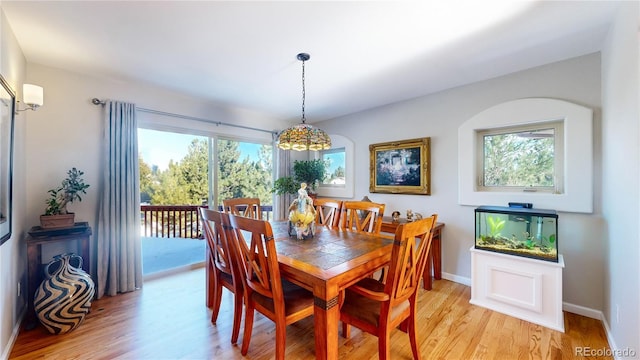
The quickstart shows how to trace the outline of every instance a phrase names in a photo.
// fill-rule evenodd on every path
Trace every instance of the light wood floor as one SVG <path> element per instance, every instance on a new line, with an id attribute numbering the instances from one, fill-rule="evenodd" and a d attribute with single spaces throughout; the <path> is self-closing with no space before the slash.
<path id="1" fill-rule="evenodd" d="M 204 304 L 204 269 L 200 268 L 166 278 L 148 281 L 140 291 L 94 301 L 91 312 L 77 329 L 65 335 L 50 335 L 41 327 L 20 333 L 10 355 L 10 359 L 242 359 L 239 346 L 230 344 L 230 327 L 232 320 L 232 299 L 225 290 L 217 326 L 210 323 L 211 311 Z M 435 281 L 433 291 L 421 291 L 418 335 L 423 359 L 577 359 L 575 352 L 577 347 L 608 348 L 605 333 L 600 321 L 565 312 L 565 334 L 469 304 L 470 288 L 450 281 Z M 313 317 L 287 327 L 287 359 L 314 359 Z M 274 355 L 274 327 L 272 322 L 257 313 L 247 359 L 271 359 Z M 339 338 L 340 359 L 377 359 L 377 339 L 352 327 L 351 339 Z M 412 359 L 407 334 L 396 330 L 392 335 L 392 359 Z"/>

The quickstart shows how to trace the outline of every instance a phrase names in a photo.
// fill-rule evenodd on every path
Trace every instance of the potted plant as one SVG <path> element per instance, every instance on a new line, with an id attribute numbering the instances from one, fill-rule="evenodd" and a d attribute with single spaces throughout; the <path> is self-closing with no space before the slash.
<path id="1" fill-rule="evenodd" d="M 324 160 L 319 159 L 312 160 L 298 160 L 294 161 L 293 172 L 293 176 L 280 178 L 275 181 L 272 192 L 278 195 L 292 194 L 296 195 L 301 183 L 306 183 L 309 195 L 314 195 L 318 186 L 320 181 L 324 179 L 326 173 Z"/>
<path id="2" fill-rule="evenodd" d="M 75 224 L 74 213 L 69 213 L 67 209 L 67 205 L 75 201 L 82 201 L 81 194 L 86 194 L 86 190 L 90 185 L 84 183 L 82 176 L 84 173 L 74 167 L 67 172 L 67 178 L 63 180 L 60 187 L 50 189 L 48 192 L 50 196 L 46 202 L 47 206 L 44 215 L 40 215 L 41 228 L 55 228 L 70 227 Z"/>
<path id="3" fill-rule="evenodd" d="M 281 177 L 275 181 L 272 189 L 272 193 L 279 195 L 296 194 L 299 187 L 299 184 L 290 176 L 286 177 Z"/>

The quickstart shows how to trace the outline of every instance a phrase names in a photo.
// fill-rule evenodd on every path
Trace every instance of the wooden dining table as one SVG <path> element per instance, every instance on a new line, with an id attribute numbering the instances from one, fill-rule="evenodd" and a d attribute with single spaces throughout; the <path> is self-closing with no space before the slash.
<path id="1" fill-rule="evenodd" d="M 286 279 L 312 291 L 314 295 L 314 318 L 316 359 L 338 359 L 338 334 L 340 311 L 338 302 L 340 291 L 381 268 L 390 262 L 393 239 L 389 237 L 339 230 L 321 226 L 316 227 L 314 238 L 299 240 L 288 235 L 288 221 L 271 222 L 275 238 L 281 274 Z"/>
<path id="2" fill-rule="evenodd" d="M 300 240 L 288 235 L 288 221 L 271 221 L 280 268 L 281 276 L 313 292 L 315 309 L 314 307 L 315 349 L 316 359 L 338 359 L 338 333 L 340 313 L 339 304 L 339 295 L 342 290 L 390 263 L 393 238 L 389 237 L 341 230 L 318 226 L 313 238 Z"/>

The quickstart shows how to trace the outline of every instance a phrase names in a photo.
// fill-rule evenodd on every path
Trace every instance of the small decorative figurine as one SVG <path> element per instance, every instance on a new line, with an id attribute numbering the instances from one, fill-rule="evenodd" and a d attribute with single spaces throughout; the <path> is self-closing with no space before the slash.
<path id="1" fill-rule="evenodd" d="M 411 209 L 408 209 L 407 212 L 407 222 L 412 222 L 413 220 L 413 213 Z"/>
<path id="2" fill-rule="evenodd" d="M 400 214 L 400 212 L 398 211 L 394 211 L 392 214 L 392 221 L 395 223 L 399 222 Z"/>
<path id="3" fill-rule="evenodd" d="M 316 212 L 313 205 L 313 201 L 308 195 L 306 190 L 307 184 L 302 182 L 300 189 L 298 191 L 298 196 L 291 204 L 289 208 L 289 235 L 293 235 L 295 234 L 298 239 L 301 239 L 313 237 L 315 229 L 315 224 Z"/>
<path id="4" fill-rule="evenodd" d="M 423 215 L 420 213 L 415 213 L 415 220 L 417 221 L 423 219 Z"/>

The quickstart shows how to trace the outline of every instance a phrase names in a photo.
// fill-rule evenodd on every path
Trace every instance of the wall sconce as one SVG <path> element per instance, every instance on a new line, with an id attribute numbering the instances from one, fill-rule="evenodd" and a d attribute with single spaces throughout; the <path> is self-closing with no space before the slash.
<path id="1" fill-rule="evenodd" d="M 30 84 L 23 84 L 23 102 L 27 107 L 24 109 L 20 109 L 16 108 L 16 115 L 20 111 L 32 110 L 34 111 L 38 109 L 39 107 L 43 105 L 43 88 L 39 86 Z"/>

